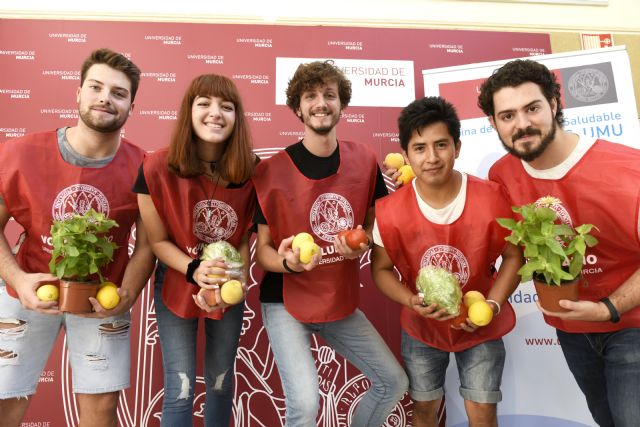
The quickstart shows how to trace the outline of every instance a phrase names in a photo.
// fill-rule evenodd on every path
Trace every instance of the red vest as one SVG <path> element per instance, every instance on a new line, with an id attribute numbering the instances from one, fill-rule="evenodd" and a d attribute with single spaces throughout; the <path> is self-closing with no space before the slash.
<path id="1" fill-rule="evenodd" d="M 476 289 L 486 296 L 494 281 L 491 268 L 504 249 L 507 231 L 498 225 L 494 218 L 512 216 L 508 200 L 498 185 L 468 175 L 465 205 L 461 216 L 451 224 L 435 224 L 425 218 L 419 208 L 413 184 L 402 187 L 392 195 L 376 202 L 376 219 L 379 231 L 387 253 L 404 279 L 404 283 L 412 292 L 417 293 L 415 286 L 418 271 L 423 266 L 432 265 L 444 268 L 456 275 L 464 292 Z M 478 328 L 473 334 L 451 328 L 451 323 L 425 318 L 407 307 L 402 306 L 401 317 L 402 328 L 411 336 L 429 345 L 445 351 L 458 352 L 483 342 L 500 338 L 515 326 L 515 315 L 510 303 L 504 303 L 500 313 L 488 326 Z"/>
<path id="2" fill-rule="evenodd" d="M 309 232 L 323 251 L 323 258 L 320 265 L 310 272 L 283 275 L 283 295 L 285 307 L 290 314 L 301 322 L 328 322 L 342 319 L 354 312 L 359 302 L 359 260 L 347 260 L 334 252 L 333 239 L 340 231 L 353 228 L 363 223 L 373 197 L 376 180 L 377 165 L 374 153 L 364 145 L 342 140 L 339 144 L 340 164 L 337 173 L 320 180 L 307 179 L 296 167 L 287 153 L 283 151 L 266 161 L 259 163 L 254 177 L 258 200 L 268 224 L 275 248 L 284 239 L 301 232 Z"/>
<path id="3" fill-rule="evenodd" d="M 192 178 L 181 178 L 169 171 L 167 161 L 167 148 L 148 155 L 145 159 L 143 168 L 145 177 L 151 198 L 171 240 L 184 252 L 193 258 L 199 257 L 204 246 L 209 243 L 224 239 L 237 248 L 252 224 L 252 217 L 256 206 L 255 192 L 252 182 L 248 181 L 241 188 L 235 189 L 224 188 L 202 177 Z M 168 267 L 162 288 L 163 303 L 175 314 L 183 318 L 193 318 L 201 316 L 216 319 L 222 318 L 222 310 L 217 310 L 209 314 L 201 310 L 194 302 L 191 296 L 199 291 L 199 287 L 187 283 L 184 274 Z"/>
<path id="4" fill-rule="evenodd" d="M 563 178 L 555 180 L 533 178 L 525 170 L 520 160 L 510 155 L 506 155 L 493 165 L 489 173 L 489 178 L 503 185 L 507 190 L 513 204 L 520 205 L 534 202 L 540 198 L 549 195 L 560 199 L 562 203 L 556 210 L 562 220 L 576 226 L 586 223 L 595 224 L 600 229 L 592 232 L 600 243 L 587 251 L 587 263 L 583 268 L 582 274 L 588 283 L 588 287 L 581 287 L 579 296 L 581 300 L 597 301 L 613 292 L 640 267 L 640 242 L 638 238 L 638 212 L 640 189 L 640 151 L 621 144 L 598 140 L 583 157 Z M 567 332 L 605 332 L 640 326 L 640 306 L 622 314 L 620 323 L 571 321 L 545 315 L 546 323 Z"/>
<path id="5" fill-rule="evenodd" d="M 131 191 L 137 175 L 137 170 L 144 156 L 144 151 L 123 139 L 112 161 L 102 168 L 85 168 L 72 165 L 64 161 L 59 151 L 56 131 L 33 134 L 1 144 L 0 186 L 5 205 L 13 217 L 25 230 L 25 239 L 16 256 L 17 263 L 26 272 L 49 272 L 50 254 L 52 250 L 50 232 L 53 219 L 62 219 L 74 213 L 83 213 L 91 208 L 104 213 L 120 225 L 110 233 L 118 247 L 114 254 L 114 260 L 101 271 L 106 278 L 120 285 L 129 258 L 128 251 L 131 228 L 139 215 L 136 194 Z M 12 288 L 8 287 L 10 295 L 16 296 Z"/>

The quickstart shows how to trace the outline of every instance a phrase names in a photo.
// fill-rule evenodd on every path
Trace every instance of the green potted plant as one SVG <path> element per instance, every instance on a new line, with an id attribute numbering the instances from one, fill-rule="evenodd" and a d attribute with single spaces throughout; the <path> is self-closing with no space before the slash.
<path id="1" fill-rule="evenodd" d="M 534 203 L 511 208 L 522 217 L 519 221 L 509 218 L 498 218 L 497 222 L 512 233 L 505 240 L 515 245 L 523 247 L 526 262 L 518 272 L 522 282 L 533 280 L 541 306 L 548 311 L 567 311 L 558 305 L 559 299 L 577 300 L 582 268 L 584 264 L 586 248 L 595 246 L 599 241 L 589 233 L 596 227 L 591 224 L 584 224 L 574 228 L 560 222 L 556 213 L 550 206 L 561 204 L 557 198 L 547 196 Z"/>
<path id="2" fill-rule="evenodd" d="M 85 214 L 75 214 L 63 220 L 54 220 L 51 229 L 52 244 L 53 248 L 49 265 L 51 273 L 60 279 L 60 288 L 59 307 L 61 311 L 79 313 L 92 311 L 92 306 L 88 297 L 95 297 L 98 289 L 98 284 L 105 281 L 100 269 L 113 260 L 114 250 L 118 247 L 109 237 L 107 233 L 112 228 L 118 226 L 117 222 L 90 208 Z"/>

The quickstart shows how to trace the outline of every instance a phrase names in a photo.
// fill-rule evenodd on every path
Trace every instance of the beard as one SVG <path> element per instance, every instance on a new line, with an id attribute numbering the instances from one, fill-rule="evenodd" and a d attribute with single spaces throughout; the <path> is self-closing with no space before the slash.
<path id="1" fill-rule="evenodd" d="M 326 135 L 334 129 L 338 122 L 340 118 L 340 114 L 334 115 L 329 111 L 322 111 L 328 114 L 331 119 L 329 124 L 317 126 L 312 123 L 313 118 L 311 113 L 308 115 L 303 115 L 303 121 L 305 125 L 319 135 Z"/>
<path id="2" fill-rule="evenodd" d="M 102 133 L 111 133 L 120 130 L 124 125 L 128 117 L 126 115 L 123 117 L 115 115 L 109 120 L 98 120 L 94 115 L 93 117 L 91 108 L 83 109 L 79 108 L 79 116 L 83 123 L 92 130 Z"/>
<path id="3" fill-rule="evenodd" d="M 504 140 L 500 136 L 501 143 L 508 153 L 526 162 L 530 162 L 540 157 L 551 143 L 555 137 L 557 126 L 555 119 L 553 119 L 550 130 L 547 134 L 543 135 L 539 129 L 530 126 L 524 129 L 521 129 L 511 137 L 511 141 L 512 145 L 507 145 Z M 528 143 L 521 149 L 517 149 L 515 143 L 517 140 L 525 136 L 536 136 L 536 135 L 541 137 L 541 143 L 536 147 L 532 147 L 530 143 Z"/>

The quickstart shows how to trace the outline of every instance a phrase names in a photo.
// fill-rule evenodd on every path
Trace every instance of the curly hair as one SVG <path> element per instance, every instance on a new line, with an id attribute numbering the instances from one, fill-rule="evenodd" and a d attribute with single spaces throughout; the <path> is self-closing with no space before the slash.
<path id="1" fill-rule="evenodd" d="M 518 59 L 507 63 L 493 73 L 480 87 L 480 93 L 478 97 L 478 105 L 486 115 L 495 118 L 495 109 L 493 97 L 496 92 L 505 87 L 515 87 L 528 82 L 536 83 L 549 103 L 556 99 L 557 108 L 555 119 L 559 126 L 562 126 L 564 118 L 561 102 L 561 87 L 557 80 L 556 75 L 553 73 L 544 65 L 532 60 L 522 60 Z"/>
<path id="2" fill-rule="evenodd" d="M 453 139 L 454 143 L 458 144 L 460 140 L 461 124 L 454 106 L 443 98 L 434 96 L 415 100 L 402 110 L 398 118 L 398 122 L 400 145 L 406 153 L 409 143 L 414 131 L 419 134 L 423 128 L 432 124 L 441 122 L 445 124 L 450 135 Z"/>
<path id="3" fill-rule="evenodd" d="M 123 55 L 107 48 L 101 48 L 91 52 L 90 56 L 83 62 L 81 69 L 81 87 L 84 82 L 89 69 L 94 65 L 99 64 L 103 64 L 123 73 L 127 76 L 131 84 L 131 102 L 134 101 L 138 88 L 140 79 L 141 71 L 135 64 Z"/>
<path id="4" fill-rule="evenodd" d="M 300 64 L 296 70 L 293 77 L 289 81 L 286 92 L 287 100 L 287 104 L 294 113 L 298 111 L 302 94 L 307 91 L 330 82 L 336 82 L 338 86 L 338 94 L 342 108 L 346 108 L 351 100 L 351 83 L 345 76 L 341 69 L 336 66 L 332 60 L 316 61 L 304 64 Z"/>

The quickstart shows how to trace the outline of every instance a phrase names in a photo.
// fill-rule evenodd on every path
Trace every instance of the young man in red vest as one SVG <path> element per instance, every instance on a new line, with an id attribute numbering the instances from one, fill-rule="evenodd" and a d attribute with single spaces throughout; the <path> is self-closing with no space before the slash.
<path id="1" fill-rule="evenodd" d="M 258 225 L 257 262 L 268 272 L 261 285 L 262 315 L 282 381 L 286 402 L 286 426 L 291 427 L 306 427 L 315 425 L 319 407 L 318 375 L 310 346 L 311 334 L 317 334 L 361 371 L 373 384 L 360 401 L 349 422 L 352 427 L 380 427 L 406 390 L 407 376 L 381 337 L 359 309 L 359 258 L 370 248 L 363 242 L 358 249 L 350 249 L 338 234 L 342 231 L 372 224 L 374 199 L 386 195 L 386 189 L 373 152 L 364 145 L 337 139 L 335 128 L 342 110 L 347 107 L 351 96 L 351 84 L 331 61 L 317 62 L 299 65 L 287 88 L 287 104 L 304 124 L 304 139 L 258 165 L 254 179 L 259 203 L 255 221 Z M 301 263 L 299 250 L 291 247 L 294 235 L 301 232 L 310 233 L 321 247 L 322 256 L 317 255 L 307 264 Z"/>
<path id="2" fill-rule="evenodd" d="M 391 299 L 401 304 L 402 353 L 410 381 L 410 393 L 414 403 L 413 425 L 417 427 L 438 426 L 437 412 L 444 392 L 443 388 L 450 352 L 456 357 L 466 412 L 472 426 L 497 426 L 497 404 L 501 399 L 500 387 L 506 352 L 501 338 L 515 326 L 515 315 L 507 299 L 519 283 L 517 272 L 522 264 L 521 250 L 503 240 L 509 234 L 496 223 L 495 218 L 511 216 L 510 203 L 499 185 L 454 170 L 454 164 L 461 147 L 460 122 L 453 106 L 442 98 L 430 97 L 414 101 L 403 110 L 398 120 L 400 143 L 405 157 L 416 174 L 415 180 L 388 197 L 377 201 L 372 264 L 373 277 L 379 289 Z M 420 269 L 426 266 L 442 267 L 455 275 L 463 292 L 474 290 L 486 296 L 494 316 L 488 325 L 479 328 L 468 319 L 462 324 L 452 324 L 446 310 L 434 304 L 424 306 L 422 297 L 417 295 L 416 282 Z M 503 261 L 496 278 L 493 274 L 495 260 L 502 255 Z M 395 274 L 394 265 L 402 275 L 402 282 Z"/>
<path id="3" fill-rule="evenodd" d="M 80 425 L 95 426 L 116 426 L 119 391 L 129 386 L 129 311 L 153 269 L 154 260 L 140 222 L 135 194 L 131 191 L 144 151 L 120 137 L 120 132 L 131 111 L 140 76 L 138 67 L 122 55 L 107 49 L 93 51 L 82 66 L 81 85 L 77 91 L 79 118 L 77 126 L 33 134 L 5 142 L 0 147 L 0 226 L 3 230 L 12 216 L 25 230 L 15 258 L 4 235 L 0 233 L 0 276 L 4 282 L 0 288 L 0 408 L 3 426 L 19 426 L 60 329 L 65 328 L 73 377 L 73 389 L 78 402 Z M 50 229 L 53 219 L 62 219 L 74 213 L 85 213 L 90 207 L 104 213 L 120 225 L 110 234 L 119 247 L 114 253 L 114 260 L 103 273 L 119 286 L 120 303 L 111 310 L 104 309 L 95 299 L 91 299 L 95 312 L 87 315 L 75 315 L 58 311 L 57 302 L 41 302 L 36 295 L 36 289 L 44 283 L 58 280 L 49 273 Z M 128 253 L 130 230 L 135 223 L 137 227 L 136 247 L 130 260 Z"/>
<path id="4" fill-rule="evenodd" d="M 561 89 L 555 75 L 543 65 L 531 60 L 514 60 L 499 68 L 481 87 L 478 103 L 496 130 L 508 154 L 496 162 L 489 172 L 489 178 L 505 186 L 514 205 L 532 203 L 545 196 L 553 196 L 562 202 L 554 208 L 565 213 L 564 220 L 574 224 L 591 223 L 598 227 L 599 244 L 587 252 L 588 265 L 582 271 L 587 286 L 581 287 L 579 301 L 561 301 L 560 305 L 569 311 L 565 313 L 544 312 L 546 322 L 557 329 L 558 339 L 570 369 L 584 394 L 594 420 L 601 426 L 637 426 L 640 419 L 640 406 L 638 399 L 640 388 L 640 239 L 639 233 L 640 151 L 626 146 L 571 133 L 563 129 L 563 115 L 561 103 Z"/>

